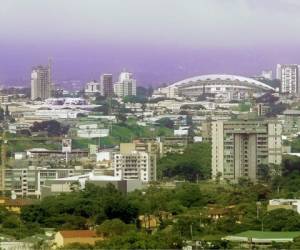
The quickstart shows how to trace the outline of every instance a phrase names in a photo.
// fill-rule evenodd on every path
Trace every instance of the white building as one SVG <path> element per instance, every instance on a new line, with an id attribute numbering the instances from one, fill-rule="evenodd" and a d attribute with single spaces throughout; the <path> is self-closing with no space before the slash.
<path id="1" fill-rule="evenodd" d="M 271 199 L 273 200 L 269 200 L 268 208 L 267 206 L 268 211 L 281 208 L 293 210 L 299 213 L 300 215 L 300 200 L 298 199 Z"/>
<path id="2" fill-rule="evenodd" d="M 99 94 L 103 95 L 103 84 L 99 82 L 94 81 L 86 83 L 85 89 L 85 93 L 88 94 L 101 93 Z"/>
<path id="3" fill-rule="evenodd" d="M 40 66 L 36 67 L 32 70 L 31 77 L 31 100 L 35 100 L 38 98 L 44 100 L 50 97 L 51 97 L 51 69 L 50 65 L 46 66 Z"/>
<path id="4" fill-rule="evenodd" d="M 136 80 L 133 78 L 133 74 L 128 72 L 122 72 L 119 77 L 119 78 L 118 82 L 114 84 L 114 93 L 119 97 L 131 96 L 135 96 L 136 94 Z"/>
<path id="5" fill-rule="evenodd" d="M 111 161 L 113 156 L 113 152 L 111 151 L 99 151 L 101 152 L 97 152 L 96 155 L 96 160 L 97 162 L 106 161 Z"/>
<path id="6" fill-rule="evenodd" d="M 99 128 L 98 129 L 98 124 L 85 124 L 83 125 L 79 125 L 77 131 L 77 136 L 83 138 L 96 138 L 105 137 L 109 136 L 109 129 Z"/>
<path id="7" fill-rule="evenodd" d="M 286 65 L 282 65 L 278 64 L 277 67 L 277 78 L 281 80 L 281 92 L 283 93 L 287 93 L 291 94 L 298 95 L 300 94 L 299 77 L 299 66 L 295 64 Z"/>
<path id="8" fill-rule="evenodd" d="M 136 179 L 140 180 L 144 182 L 149 182 L 150 180 L 149 171 L 150 173 L 150 161 L 148 153 L 144 152 L 141 152 L 133 151 L 127 154 L 115 154 L 114 159 L 114 168 L 115 176 L 120 178 L 124 180 Z"/>

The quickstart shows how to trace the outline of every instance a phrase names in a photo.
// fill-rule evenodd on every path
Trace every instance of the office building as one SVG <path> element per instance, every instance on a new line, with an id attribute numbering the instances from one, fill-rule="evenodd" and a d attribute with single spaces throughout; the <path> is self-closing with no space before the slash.
<path id="1" fill-rule="evenodd" d="M 103 90 L 103 94 L 104 96 L 109 97 L 113 96 L 114 92 L 113 83 L 113 78 L 112 74 L 102 74 L 100 78 L 100 82 L 102 86 Z"/>
<path id="2" fill-rule="evenodd" d="M 119 75 L 119 79 L 118 82 L 114 84 L 114 93 L 119 97 L 131 96 L 135 96 L 136 94 L 136 81 L 133 77 L 133 74 L 128 72 L 123 72 Z"/>
<path id="3" fill-rule="evenodd" d="M 269 166 L 269 174 L 278 174 L 278 172 L 275 173 L 275 165 L 280 166 L 282 159 L 282 142 L 281 140 L 282 128 L 281 124 L 274 121 L 214 121 L 212 124 L 212 178 L 214 179 L 219 178 L 234 181 L 242 177 L 248 178 L 254 181 L 260 176 L 260 172 L 262 165 Z"/>
<path id="4" fill-rule="evenodd" d="M 33 69 L 31 75 L 31 100 L 35 100 L 38 99 L 44 100 L 51 97 L 51 68 L 50 64 L 47 66 L 38 66 L 34 68 Z"/>
<path id="5" fill-rule="evenodd" d="M 279 65 L 278 63 L 277 68 L 277 78 L 281 80 L 281 92 L 283 93 L 287 93 L 295 95 L 299 95 L 300 94 L 299 77 L 299 69 L 298 65 L 294 64 L 288 65 Z"/>

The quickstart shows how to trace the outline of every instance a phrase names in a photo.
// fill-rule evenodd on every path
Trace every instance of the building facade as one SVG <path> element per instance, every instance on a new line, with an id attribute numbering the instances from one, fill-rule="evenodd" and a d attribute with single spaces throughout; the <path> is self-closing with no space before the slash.
<path id="1" fill-rule="evenodd" d="M 100 82 L 102 86 L 103 90 L 103 95 L 107 97 L 109 97 L 113 96 L 114 92 L 113 85 L 113 78 L 112 74 L 102 74 L 100 78 Z"/>
<path id="2" fill-rule="evenodd" d="M 49 65 L 47 66 L 38 66 L 33 69 L 31 75 L 31 100 L 35 100 L 39 98 L 39 99 L 44 100 L 51 97 L 51 66 Z"/>
<path id="3" fill-rule="evenodd" d="M 122 72 L 119 77 L 119 78 L 118 82 L 114 84 L 114 92 L 117 96 L 122 98 L 126 96 L 135 96 L 136 94 L 136 81 L 133 77 L 133 74 L 128 72 Z"/>
<path id="4" fill-rule="evenodd" d="M 41 186 L 44 185 L 46 180 L 53 180 L 59 178 L 63 178 L 82 174 L 92 171 L 89 169 L 83 169 L 82 167 L 62 168 L 39 167 L 33 166 L 26 167 L 18 168 L 17 167 L 5 169 L 5 191 L 12 191 L 18 196 L 27 197 L 25 196 L 36 197 L 40 197 L 41 191 Z"/>
<path id="5" fill-rule="evenodd" d="M 212 178 L 214 179 L 219 178 L 233 181 L 243 177 L 249 178 L 254 181 L 260 176 L 260 168 L 264 165 L 269 167 L 270 173 L 275 170 L 270 168 L 271 166 L 280 165 L 282 160 L 282 142 L 281 140 L 282 128 L 281 124 L 275 121 L 214 121 L 212 124 Z"/>
<path id="6" fill-rule="evenodd" d="M 140 143 L 120 143 L 120 153 L 114 155 L 114 175 L 121 178 L 123 180 L 131 180 L 136 179 L 145 182 L 156 181 L 156 152 L 151 152 L 151 147 L 148 145 Z"/>
<path id="7" fill-rule="evenodd" d="M 283 93 L 287 93 L 295 95 L 299 95 L 300 94 L 299 77 L 299 66 L 295 64 L 290 64 L 292 65 L 277 65 L 277 78 L 281 80 L 281 92 Z"/>

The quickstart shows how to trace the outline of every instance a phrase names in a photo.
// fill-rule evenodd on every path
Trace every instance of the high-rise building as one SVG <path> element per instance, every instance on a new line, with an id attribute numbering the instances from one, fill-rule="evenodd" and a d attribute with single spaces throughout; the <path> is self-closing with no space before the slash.
<path id="1" fill-rule="evenodd" d="M 102 74 L 100 78 L 100 82 L 102 86 L 103 90 L 103 95 L 107 97 L 113 96 L 114 92 L 113 85 L 113 78 L 112 74 Z"/>
<path id="2" fill-rule="evenodd" d="M 41 65 L 34 68 L 33 69 L 31 75 L 31 100 L 35 100 L 39 98 L 39 99 L 44 100 L 51 97 L 51 66 L 50 64 L 47 66 L 41 66 Z"/>
<path id="3" fill-rule="evenodd" d="M 276 166 L 280 166 L 282 159 L 282 143 L 281 138 L 282 128 L 281 124 L 275 121 L 252 121 L 216 121 L 212 122 L 212 179 L 220 178 L 222 180 L 226 180 L 235 181 L 242 177 L 248 178 L 254 181 L 261 175 L 262 167 L 267 167 L 270 174 L 276 173 Z"/>
<path id="4" fill-rule="evenodd" d="M 277 73 L 276 78 L 281 80 L 281 92 L 283 93 L 287 93 L 291 94 L 298 95 L 300 94 L 300 90 L 299 73 L 299 66 L 295 64 L 286 65 L 282 65 L 278 64 L 277 67 Z"/>
<path id="5" fill-rule="evenodd" d="M 115 94 L 119 97 L 131 96 L 135 96 L 136 94 L 136 81 L 133 77 L 133 74 L 128 72 L 122 72 L 119 77 L 119 78 L 118 82 L 114 84 L 114 90 Z"/>

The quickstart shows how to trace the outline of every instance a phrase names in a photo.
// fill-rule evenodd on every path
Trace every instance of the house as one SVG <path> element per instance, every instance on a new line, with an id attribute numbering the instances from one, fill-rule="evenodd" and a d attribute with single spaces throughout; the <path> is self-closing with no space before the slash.
<path id="1" fill-rule="evenodd" d="M 73 243 L 86 244 L 95 245 L 95 242 L 103 239 L 102 237 L 98 236 L 97 235 L 95 231 L 89 230 L 66 230 L 62 231 L 59 231 L 55 234 L 54 243 L 56 247 L 62 247 Z"/>

